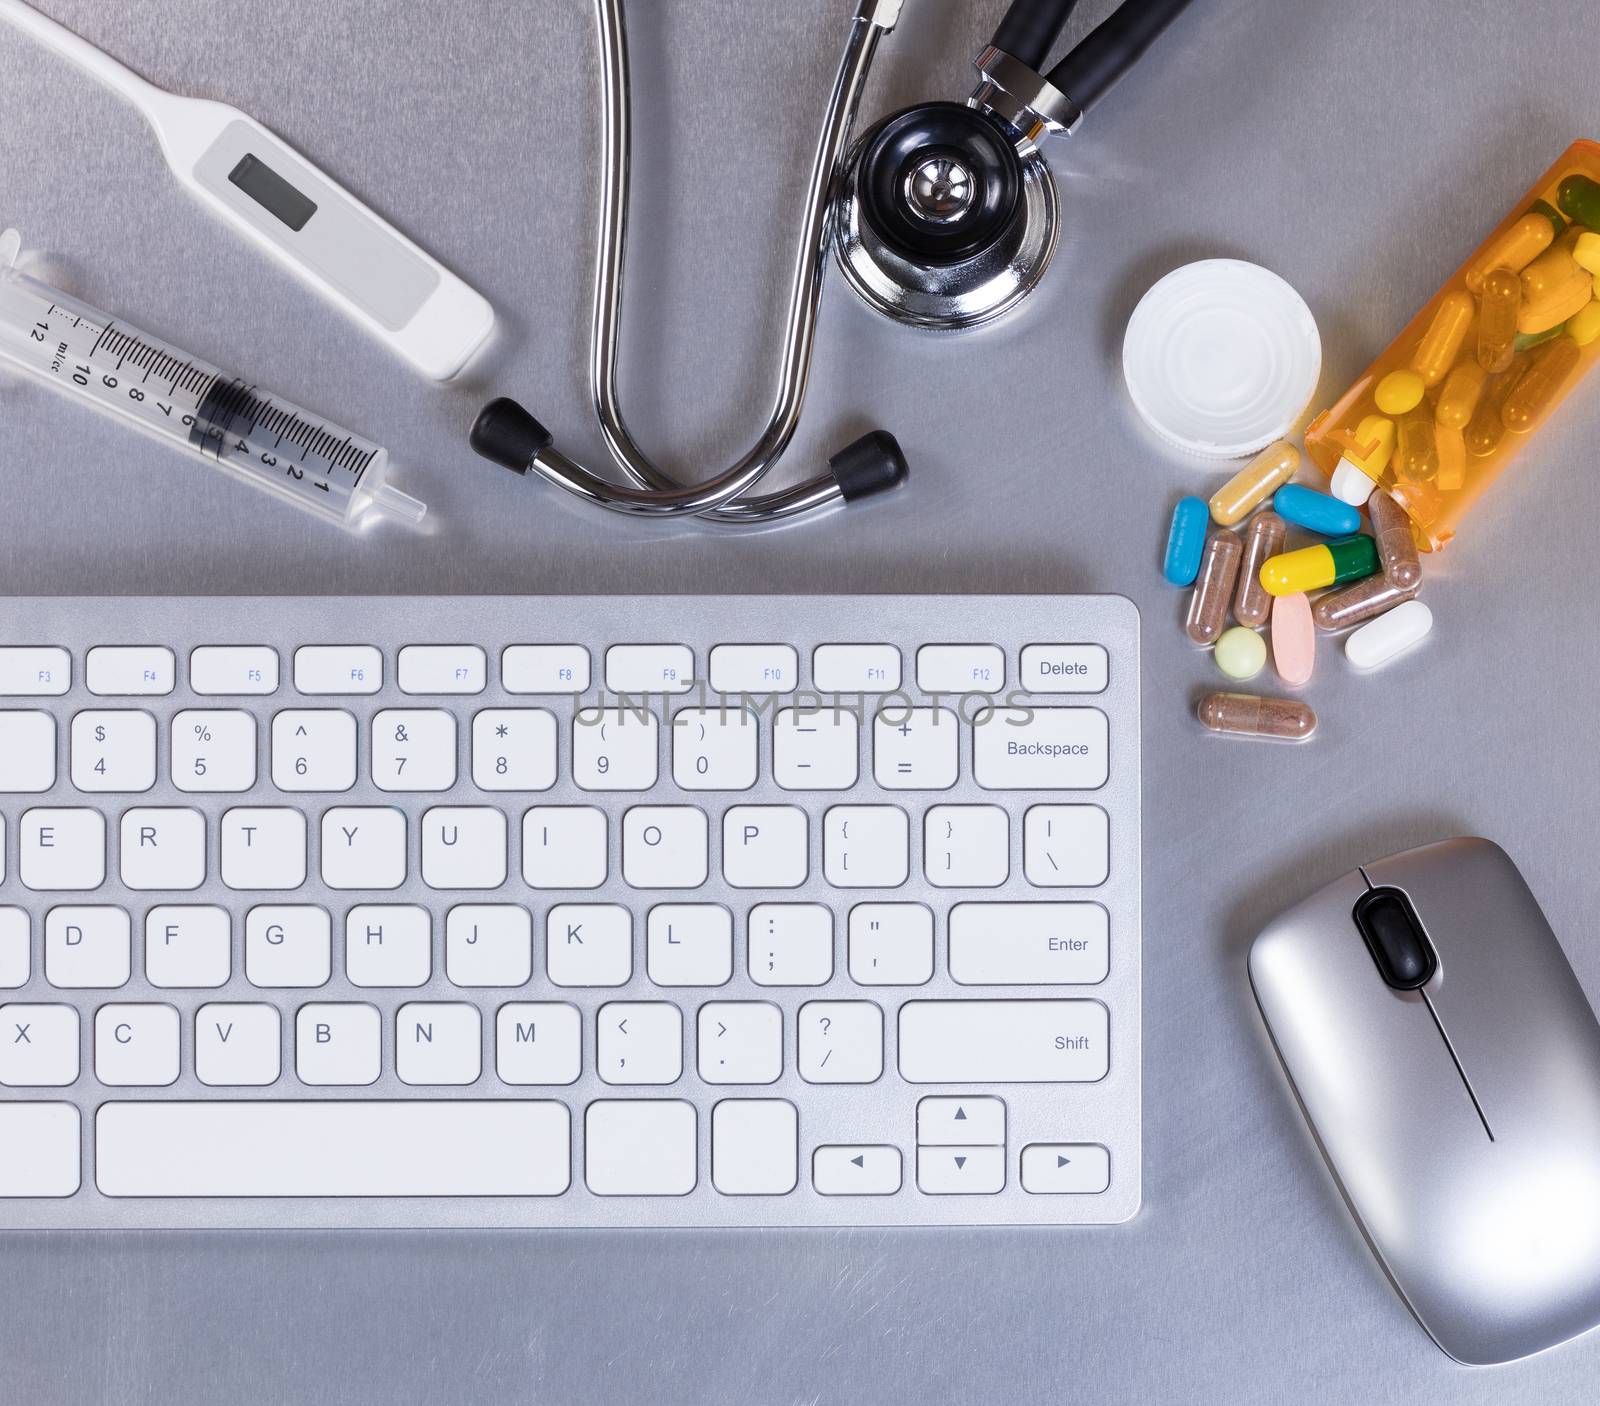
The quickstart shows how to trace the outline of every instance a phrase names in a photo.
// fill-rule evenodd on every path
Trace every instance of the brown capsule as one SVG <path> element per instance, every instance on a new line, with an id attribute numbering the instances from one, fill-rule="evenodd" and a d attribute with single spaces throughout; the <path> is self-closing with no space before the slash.
<path id="1" fill-rule="evenodd" d="M 1227 614 L 1233 595 L 1243 549 L 1240 537 L 1233 530 L 1219 529 L 1208 539 L 1200 570 L 1191 595 L 1185 629 L 1192 641 L 1205 647 L 1214 644 L 1226 625 Z"/>
<path id="2" fill-rule="evenodd" d="M 1251 628 L 1257 628 L 1266 622 L 1270 614 L 1273 598 L 1260 583 L 1259 574 L 1262 563 L 1281 551 L 1286 538 L 1287 526 L 1284 520 L 1271 510 L 1256 515 L 1249 523 L 1233 607 L 1234 617 L 1239 624 Z"/>
<path id="3" fill-rule="evenodd" d="M 1506 429 L 1515 434 L 1526 434 L 1558 400 L 1566 380 L 1579 363 L 1582 351 L 1571 336 L 1562 336 L 1546 344 L 1536 352 L 1527 372 L 1504 402 L 1501 417 Z"/>
<path id="4" fill-rule="evenodd" d="M 1415 587 L 1421 578 L 1420 559 L 1413 535 L 1410 516 L 1386 493 L 1378 489 L 1371 496 L 1366 504 L 1385 577 L 1399 587 L 1406 590 Z"/>
<path id="5" fill-rule="evenodd" d="M 1198 704 L 1197 715 L 1204 727 L 1216 732 L 1231 735 L 1291 740 L 1302 740 L 1311 736 L 1317 725 L 1317 718 L 1311 707 L 1298 699 L 1272 698 L 1236 693 L 1217 692 L 1208 695 Z"/>
<path id="6" fill-rule="evenodd" d="M 1431 411 L 1425 406 L 1402 418 L 1398 429 L 1397 450 L 1394 462 L 1397 475 L 1416 481 L 1426 481 L 1434 476 L 1438 469 L 1435 422 Z"/>
<path id="7" fill-rule="evenodd" d="M 1377 616 L 1418 595 L 1420 590 L 1420 576 L 1418 583 L 1409 587 L 1399 587 L 1384 574 L 1378 573 L 1339 590 L 1325 594 L 1317 600 L 1312 609 L 1313 619 L 1319 630 L 1330 632 L 1345 629 Z"/>
<path id="8" fill-rule="evenodd" d="M 1481 395 L 1477 406 L 1464 434 L 1465 447 L 1472 456 L 1482 458 L 1493 453 L 1504 437 L 1505 427 L 1501 418 L 1502 406 L 1526 371 L 1530 358 L 1527 352 L 1517 354 L 1509 367 L 1502 373 L 1490 379 Z"/>

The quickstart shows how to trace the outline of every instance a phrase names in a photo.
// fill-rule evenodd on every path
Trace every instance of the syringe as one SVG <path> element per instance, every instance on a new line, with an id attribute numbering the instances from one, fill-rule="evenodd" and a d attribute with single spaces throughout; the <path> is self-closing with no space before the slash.
<path id="1" fill-rule="evenodd" d="M 424 504 L 387 483 L 388 451 L 95 308 L 15 268 L 21 240 L 14 229 L 0 234 L 0 363 L 7 364 L 210 463 L 243 481 L 346 528 L 356 528 L 379 512 L 415 524 L 427 512 Z"/>

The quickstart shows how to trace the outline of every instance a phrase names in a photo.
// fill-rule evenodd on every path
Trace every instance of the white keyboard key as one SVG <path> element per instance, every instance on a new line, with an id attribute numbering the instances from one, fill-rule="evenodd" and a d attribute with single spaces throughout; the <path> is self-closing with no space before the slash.
<path id="1" fill-rule="evenodd" d="M 406 817 L 403 811 L 386 807 L 338 807 L 324 813 L 321 832 L 322 872 L 324 884 L 333 889 L 394 889 L 404 882 L 407 866 Z"/>
<path id="2" fill-rule="evenodd" d="M 78 1013 L 72 1006 L 51 1004 L 0 1004 L 0 1087 L 64 1087 L 76 1082 L 80 1071 L 80 1029 Z"/>
<path id="3" fill-rule="evenodd" d="M 192 890 L 199 887 L 206 875 L 206 823 L 201 811 L 185 808 L 136 808 L 125 811 L 121 819 L 120 870 L 123 886 L 133 890 Z"/>
<path id="4" fill-rule="evenodd" d="M 45 712 L 0 710 L 0 793 L 40 793 L 52 789 L 56 778 L 56 721 Z"/>
<path id="5" fill-rule="evenodd" d="M 110 1086 L 139 1086 L 164 1087 L 176 1081 L 179 1073 L 180 1020 L 176 1008 L 163 1004 L 105 1004 L 97 1010 L 95 1020 L 95 1075 L 100 1083 Z"/>
<path id="6" fill-rule="evenodd" d="M 1097 903 L 1024 902 L 1020 903 L 957 903 L 949 917 L 949 964 L 952 980 L 969 985 L 1091 984 L 1105 980 L 1109 969 L 1109 917 L 1106 909 Z"/>
<path id="7" fill-rule="evenodd" d="M 201 1006 L 195 1016 L 195 1073 L 201 1083 L 215 1087 L 260 1087 L 275 1083 L 281 1074 L 281 1021 L 277 1007 L 258 1003 L 214 1003 Z"/>
<path id="8" fill-rule="evenodd" d="M 659 986 L 715 987 L 730 981 L 733 967 L 733 918 L 728 909 L 718 904 L 658 904 L 650 909 L 647 920 L 647 968 L 650 981 Z"/>
<path id="9" fill-rule="evenodd" d="M 993 1195 L 1003 1190 L 1005 1181 L 1005 1154 L 1003 1148 L 986 1146 L 918 1147 L 917 1152 L 917 1182 L 919 1191 L 931 1195 Z"/>
<path id="10" fill-rule="evenodd" d="M 833 914 L 827 906 L 812 903 L 794 904 L 765 903 L 753 906 L 748 918 L 748 966 L 752 981 L 762 986 L 818 986 L 826 984 L 833 975 Z"/>
<path id="11" fill-rule="evenodd" d="M 252 789 L 256 780 L 256 721 L 252 714 L 235 710 L 184 710 L 174 715 L 171 727 L 171 762 L 173 782 L 178 790 L 190 793 L 221 793 L 240 792 Z"/>
<path id="12" fill-rule="evenodd" d="M 713 691 L 726 694 L 741 693 L 764 695 L 791 693 L 796 689 L 798 677 L 798 656 L 795 647 L 785 644 L 724 644 L 711 649 L 709 660 L 710 685 Z"/>
<path id="13" fill-rule="evenodd" d="M 874 775 L 879 785 L 886 789 L 947 789 L 955 784 L 958 772 L 960 722 L 955 711 L 940 707 L 896 708 L 877 714 L 874 724 Z"/>
<path id="14" fill-rule="evenodd" d="M 19 875 L 23 886 L 38 891 L 93 891 L 104 882 L 106 871 L 106 830 L 104 817 L 97 811 L 78 808 L 34 808 L 23 813 L 19 826 Z"/>
<path id="15" fill-rule="evenodd" d="M 852 908 L 849 918 L 849 972 L 852 980 L 861 985 L 922 985 L 932 978 L 934 962 L 934 927 L 932 910 L 919 903 L 863 903 Z"/>
<path id="16" fill-rule="evenodd" d="M 543 806 L 530 808 L 523 817 L 523 879 L 529 887 L 537 889 L 595 889 L 605 882 L 608 871 L 607 816 L 601 809 L 583 806 Z"/>
<path id="17" fill-rule="evenodd" d="M 557 986 L 594 986 L 611 987 L 625 985 L 632 976 L 631 916 L 627 908 L 608 904 L 569 904 L 552 906 L 546 918 L 546 959 L 548 979 Z"/>
<path id="18" fill-rule="evenodd" d="M 725 880 L 735 888 L 796 888 L 805 882 L 809 869 L 808 842 L 808 819 L 805 810 L 791 806 L 735 806 L 725 812 L 723 827 L 723 867 Z"/>
<path id="19" fill-rule="evenodd" d="M 245 970 L 249 983 L 262 988 L 310 988 L 325 985 L 331 976 L 331 917 L 325 909 L 312 905 L 263 905 L 252 908 L 246 916 Z"/>
<path id="20" fill-rule="evenodd" d="M 981 1145 L 1004 1146 L 1006 1141 L 1006 1115 L 1003 1100 L 985 1096 L 958 1097 L 930 1096 L 918 1100 L 916 1116 L 917 1144 L 924 1146 L 964 1146 Z"/>
<path id="21" fill-rule="evenodd" d="M 547 791 L 557 778 L 557 728 L 555 716 L 545 709 L 485 709 L 474 715 L 472 731 L 472 777 L 477 788 L 489 791 Z"/>
<path id="22" fill-rule="evenodd" d="M 875 1083 L 883 1071 L 883 1012 L 875 1003 L 862 1001 L 817 1001 L 804 1004 L 798 1013 L 798 1067 L 803 1080 L 813 1083 Z"/>
<path id="23" fill-rule="evenodd" d="M 71 729 L 71 773 L 74 786 L 84 792 L 144 792 L 156 783 L 156 722 L 149 713 L 133 710 L 97 710 L 79 712 L 74 716 Z"/>
<path id="24" fill-rule="evenodd" d="M 6 1149 L 5 1157 L 0 1157 L 0 1198 L 53 1198 L 73 1196 L 81 1185 L 80 1116 L 77 1107 L 64 1103 L 32 1102 L 0 1105 L 0 1146 Z"/>
<path id="25" fill-rule="evenodd" d="M 443 710 L 382 710 L 373 716 L 371 736 L 372 741 L 371 772 L 373 784 L 383 791 L 446 791 L 455 785 L 457 773 L 457 727 L 454 715 Z"/>
<path id="26" fill-rule="evenodd" d="M 495 889 L 504 884 L 507 876 L 507 825 L 504 813 L 493 807 L 434 807 L 422 816 L 422 873 L 425 884 L 436 889 Z"/>
<path id="27" fill-rule="evenodd" d="M 357 729 L 355 717 L 340 709 L 283 710 L 274 716 L 272 727 L 272 778 L 275 788 L 287 792 L 347 792 L 355 783 L 357 771 Z"/>
<path id="28" fill-rule="evenodd" d="M 1011 709 L 985 708 L 973 717 L 973 774 L 980 787 L 998 790 L 1099 789 L 1109 777 L 1108 722 L 1106 715 L 1096 708 L 1034 707 Z"/>
<path id="29" fill-rule="evenodd" d="M 597 1014 L 597 1072 L 603 1081 L 612 1084 L 671 1084 L 682 1074 L 682 1015 L 678 1006 L 663 1002 L 614 1002 L 601 1006 Z"/>
<path id="30" fill-rule="evenodd" d="M 768 1002 L 707 1002 L 700 1007 L 697 1028 L 697 1067 L 701 1080 L 710 1084 L 771 1084 L 781 1076 L 783 1064 L 782 1015 L 780 1007 Z"/>
<path id="31" fill-rule="evenodd" d="M 266 646 L 201 646 L 191 650 L 189 664 L 190 689 L 194 694 L 202 696 L 263 696 L 275 693 L 279 685 L 279 659 L 275 650 Z"/>
<path id="32" fill-rule="evenodd" d="M 713 1185 L 723 1195 L 785 1195 L 797 1185 L 798 1149 L 798 1111 L 792 1103 L 781 1099 L 723 1099 L 712 1110 L 711 1160 Z"/>
<path id="33" fill-rule="evenodd" d="M 572 765 L 574 782 L 580 789 L 595 791 L 648 790 L 656 785 L 658 773 L 658 723 L 655 716 L 627 710 L 587 708 L 577 713 L 574 720 Z"/>
<path id="34" fill-rule="evenodd" d="M 693 806 L 635 806 L 624 813 L 622 832 L 622 865 L 624 881 L 634 888 L 683 889 L 703 886 L 708 876 L 708 824 L 705 812 Z"/>
<path id="35" fill-rule="evenodd" d="M 88 650 L 85 675 L 88 691 L 99 696 L 162 696 L 172 693 L 175 684 L 176 664 L 173 650 L 160 646 L 100 646 Z"/>
<path id="36" fill-rule="evenodd" d="M 611 692 L 638 695 L 688 692 L 694 681 L 694 655 L 686 645 L 614 645 L 606 652 L 606 685 Z"/>
<path id="37" fill-rule="evenodd" d="M 377 693 L 382 687 L 383 663 L 381 652 L 373 646 L 353 645 L 315 645 L 299 647 L 294 656 L 295 686 L 300 693 L 308 695 L 367 695 Z"/>
<path id="38" fill-rule="evenodd" d="M 901 657 L 897 647 L 889 644 L 829 644 L 816 647 L 813 656 L 813 684 L 818 691 L 834 693 L 885 693 L 897 690 L 901 682 Z"/>
<path id="39" fill-rule="evenodd" d="M 350 909 L 346 918 L 346 978 L 356 987 L 416 987 L 426 984 L 431 974 L 431 918 L 428 910 L 414 905 L 358 905 Z"/>
<path id="40" fill-rule="evenodd" d="M 15 989 L 26 985 L 31 975 L 31 948 L 29 916 L 25 910 L 14 907 L 0 907 L 0 989 Z M 5 1032 L 0 1031 L 0 1040 Z"/>
<path id="41" fill-rule="evenodd" d="M 1035 1143 L 1024 1147 L 1021 1158 L 1021 1183 L 1025 1191 L 1036 1194 L 1098 1194 L 1108 1190 L 1110 1183 L 1110 1163 L 1108 1150 L 1100 1144 L 1064 1143 Z"/>
<path id="42" fill-rule="evenodd" d="M 47 982 L 58 988 L 116 988 L 127 984 L 131 974 L 131 921 L 125 909 L 112 906 L 58 906 L 48 910 L 45 920 L 44 964 Z"/>
<path id="43" fill-rule="evenodd" d="M 410 645 L 399 650 L 397 675 L 400 691 L 409 694 L 476 694 L 483 692 L 487 682 L 487 661 L 485 651 L 476 645 Z"/>
<path id="44" fill-rule="evenodd" d="M 313 1086 L 361 1086 L 375 1083 L 381 1071 L 382 1021 L 377 1008 L 363 1003 L 314 1003 L 301 1006 L 296 1017 L 296 1072 L 301 1082 Z"/>
<path id="45" fill-rule="evenodd" d="M 532 919 L 528 909 L 512 904 L 457 905 L 446 916 L 445 973 L 452 984 L 463 987 L 518 987 L 526 984 L 532 976 Z"/>
<path id="46" fill-rule="evenodd" d="M 284 807 L 243 807 L 226 810 L 220 822 L 220 872 L 224 885 L 235 890 L 293 890 L 303 885 L 307 874 L 307 837 L 305 816 L 301 811 Z"/>
<path id="47" fill-rule="evenodd" d="M 1035 693 L 1099 693 L 1107 687 L 1109 672 L 1109 658 L 1106 648 L 1096 644 L 1034 644 L 1024 647 L 1021 654 L 1021 685 L 1024 690 Z"/>
<path id="48" fill-rule="evenodd" d="M 836 887 L 897 887 L 905 882 L 909 873 L 909 821 L 905 812 L 897 806 L 833 806 L 824 816 L 824 871 L 828 882 Z"/>
<path id="49" fill-rule="evenodd" d="M 781 788 L 792 790 L 842 790 L 855 786 L 859 772 L 859 720 L 854 713 L 834 708 L 780 709 L 774 723 L 773 777 Z"/>
<path id="50" fill-rule="evenodd" d="M 755 715 L 745 708 L 685 708 L 674 715 L 671 733 L 673 776 L 677 785 L 684 790 L 747 790 L 757 779 L 759 726 Z"/>
<path id="51" fill-rule="evenodd" d="M 585 1183 L 594 1195 L 687 1195 L 697 1183 L 697 1124 L 695 1106 L 682 1100 L 598 1100 L 589 1104 L 585 1117 Z"/>
<path id="52" fill-rule="evenodd" d="M 1104 1077 L 1108 1069 L 1108 1017 L 1105 1005 L 1093 1000 L 908 1001 L 899 1012 L 899 1065 L 901 1077 L 912 1083 L 967 1083 L 1092 1082 Z"/>
<path id="53" fill-rule="evenodd" d="M 1029 883 L 1041 887 L 1095 887 L 1105 882 L 1109 872 L 1109 824 L 1106 812 L 1096 805 L 1038 805 L 1029 808 L 1024 817 L 1024 870 Z"/>
<path id="54" fill-rule="evenodd" d="M 71 680 L 71 657 L 65 649 L 56 647 L 2 646 L 0 650 L 0 697 L 59 696 L 68 692 Z"/>
<path id="55" fill-rule="evenodd" d="M 893 1195 L 899 1191 L 903 1182 L 902 1160 L 900 1148 L 886 1145 L 833 1144 L 818 1146 L 813 1153 L 812 1176 L 814 1189 L 821 1195 Z"/>
<path id="56" fill-rule="evenodd" d="M 231 919 L 226 909 L 209 905 L 190 906 L 160 906 L 150 909 L 145 920 L 145 976 L 152 986 L 165 989 L 214 988 L 225 985 L 231 974 Z"/>
<path id="57" fill-rule="evenodd" d="M 1002 807 L 985 805 L 933 806 L 925 814 L 923 855 L 924 871 L 929 882 L 939 887 L 998 887 L 1009 877 L 1009 815 Z"/>
<path id="58" fill-rule="evenodd" d="M 570 1115 L 558 1101 L 412 1100 L 105 1103 L 96 1114 L 96 1183 L 102 1195 L 113 1197 L 405 1197 L 553 1196 L 563 1194 L 570 1183 Z"/>
<path id="59" fill-rule="evenodd" d="M 577 694 L 587 691 L 590 681 L 590 658 L 586 648 L 579 645 L 516 645 L 507 647 L 502 653 L 501 676 L 505 692 L 513 694 Z"/>
<path id="60" fill-rule="evenodd" d="M 998 693 L 1005 680 L 1005 653 L 999 646 L 978 644 L 938 644 L 921 646 L 917 655 L 918 686 L 925 693 L 937 694 Z"/>
<path id="61" fill-rule="evenodd" d="M 400 1006 L 396 1014 L 396 1074 L 402 1082 L 412 1085 L 460 1086 L 475 1083 L 482 1072 L 481 1019 L 478 1007 L 464 1003 L 412 1003 Z"/>
<path id="62" fill-rule="evenodd" d="M 496 1016 L 496 1074 L 507 1085 L 567 1085 L 576 1081 L 581 1071 L 581 1015 L 575 1006 L 555 1002 L 529 1002 L 502 1004 Z"/>

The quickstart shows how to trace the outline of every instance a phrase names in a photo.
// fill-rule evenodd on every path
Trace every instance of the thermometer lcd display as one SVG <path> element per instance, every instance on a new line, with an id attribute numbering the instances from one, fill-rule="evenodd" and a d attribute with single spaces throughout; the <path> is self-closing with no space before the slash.
<path id="1" fill-rule="evenodd" d="M 301 231 L 317 209 L 316 204 L 255 156 L 246 153 L 229 174 L 229 180 L 292 230 Z"/>

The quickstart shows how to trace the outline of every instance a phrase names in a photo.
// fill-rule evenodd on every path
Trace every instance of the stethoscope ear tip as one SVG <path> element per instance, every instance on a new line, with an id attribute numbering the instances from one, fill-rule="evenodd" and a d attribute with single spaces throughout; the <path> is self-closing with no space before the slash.
<path id="1" fill-rule="evenodd" d="M 470 432 L 471 447 L 477 454 L 516 473 L 527 474 L 536 456 L 554 442 L 551 433 L 521 405 L 510 398 L 500 397 L 488 403 L 479 413 Z"/>
<path id="2" fill-rule="evenodd" d="M 829 467 L 843 497 L 847 503 L 895 488 L 905 481 L 910 473 L 908 463 L 895 437 L 885 430 L 871 430 L 829 458 Z"/>

